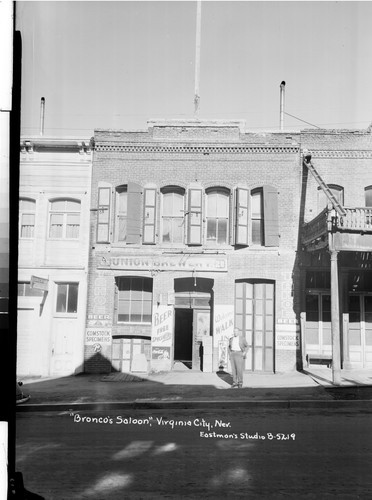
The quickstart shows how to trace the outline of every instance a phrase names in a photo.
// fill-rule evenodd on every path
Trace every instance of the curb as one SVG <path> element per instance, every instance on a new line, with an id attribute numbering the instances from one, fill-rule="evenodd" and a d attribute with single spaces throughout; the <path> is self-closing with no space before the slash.
<path id="1" fill-rule="evenodd" d="M 97 411 L 110 410 L 143 410 L 166 409 L 178 410 L 193 409 L 213 409 L 217 410 L 234 409 L 254 409 L 258 408 L 277 409 L 316 409 L 320 408 L 339 409 L 339 408 L 372 410 L 372 400 L 270 400 L 248 401 L 230 400 L 226 401 L 190 400 L 182 401 L 146 401 L 112 402 L 74 403 L 26 404 L 16 407 L 16 412 L 22 413 L 27 412 L 64 412 L 82 410 L 93 410 Z"/>

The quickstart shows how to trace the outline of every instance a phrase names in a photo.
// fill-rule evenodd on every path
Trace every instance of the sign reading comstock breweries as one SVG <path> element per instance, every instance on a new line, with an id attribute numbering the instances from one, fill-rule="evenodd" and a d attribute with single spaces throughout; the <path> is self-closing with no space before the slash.
<path id="1" fill-rule="evenodd" d="M 227 272 L 227 258 L 222 256 L 197 255 L 189 254 L 181 254 L 179 255 L 140 256 L 102 256 L 98 266 L 101 268 L 139 270 L 162 270 L 167 271 L 178 270 L 223 272 Z"/>

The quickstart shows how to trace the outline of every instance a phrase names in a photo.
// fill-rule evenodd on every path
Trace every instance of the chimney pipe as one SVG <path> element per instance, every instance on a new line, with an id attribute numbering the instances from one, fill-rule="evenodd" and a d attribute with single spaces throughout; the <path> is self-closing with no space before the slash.
<path id="1" fill-rule="evenodd" d="M 44 134 L 44 127 L 45 109 L 45 98 L 43 97 L 41 98 L 40 113 L 40 135 L 43 136 Z"/>
<path id="2" fill-rule="evenodd" d="M 284 129 L 284 111 L 285 91 L 285 81 L 282 81 L 280 85 L 280 130 L 283 131 Z"/>

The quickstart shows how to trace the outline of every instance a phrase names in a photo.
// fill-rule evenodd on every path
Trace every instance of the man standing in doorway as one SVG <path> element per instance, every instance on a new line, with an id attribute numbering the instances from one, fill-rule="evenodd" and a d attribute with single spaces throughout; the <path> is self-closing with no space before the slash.
<path id="1" fill-rule="evenodd" d="M 243 377 L 244 361 L 246 357 L 247 352 L 249 348 L 248 344 L 246 340 L 237 328 L 234 328 L 234 336 L 230 338 L 229 343 L 229 349 L 231 365 L 232 369 L 233 381 L 232 388 L 242 388 L 243 382 Z"/>

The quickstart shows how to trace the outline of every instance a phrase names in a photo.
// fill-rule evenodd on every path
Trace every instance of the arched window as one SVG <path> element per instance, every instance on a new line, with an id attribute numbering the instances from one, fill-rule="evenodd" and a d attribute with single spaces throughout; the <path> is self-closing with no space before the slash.
<path id="1" fill-rule="evenodd" d="M 65 199 L 58 199 L 50 202 L 49 234 L 49 238 L 56 239 L 78 239 L 80 230 L 80 220 L 81 204 L 79 200 Z"/>
<path id="2" fill-rule="evenodd" d="M 184 219 L 185 215 L 184 206 L 185 189 L 174 186 L 162 188 L 162 241 L 165 243 L 183 243 L 184 233 Z"/>
<path id="3" fill-rule="evenodd" d="M 251 195 L 251 204 L 252 236 L 252 245 L 264 245 L 264 222 L 263 199 L 263 191 L 260 187 L 259 189 L 252 190 Z"/>
<path id="4" fill-rule="evenodd" d="M 369 186 L 365 188 L 365 206 L 368 207 L 372 207 L 372 186 Z"/>
<path id="5" fill-rule="evenodd" d="M 35 221 L 35 214 L 36 204 L 35 200 L 24 198 L 19 199 L 19 208 L 20 218 L 19 216 L 20 224 L 20 232 L 19 236 L 23 239 L 30 239 L 34 237 Z"/>
<path id="6" fill-rule="evenodd" d="M 342 205 L 344 204 L 344 188 L 341 186 L 332 184 L 328 184 L 328 188 L 330 189 L 332 193 L 335 197 L 338 202 Z M 328 204 L 328 199 L 321 187 L 318 187 L 318 212 L 320 212 L 326 208 Z"/>
<path id="7" fill-rule="evenodd" d="M 206 191 L 206 209 L 207 231 L 207 244 L 212 244 L 223 245 L 228 243 L 230 200 L 230 193 L 228 189 L 222 188 L 212 188 Z"/>

